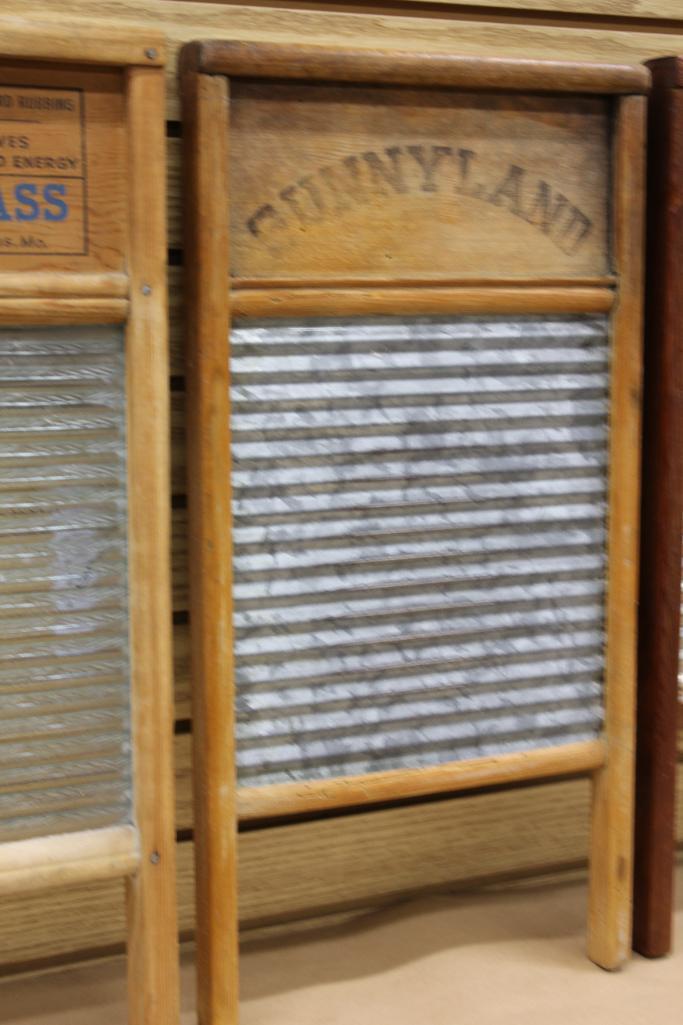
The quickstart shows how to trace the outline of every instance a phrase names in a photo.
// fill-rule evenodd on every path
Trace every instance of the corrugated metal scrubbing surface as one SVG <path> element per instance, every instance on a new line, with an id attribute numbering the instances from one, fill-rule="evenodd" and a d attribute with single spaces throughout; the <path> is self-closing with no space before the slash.
<path id="1" fill-rule="evenodd" d="M 0 328 L 0 605 L 3 613 L 0 653 L 0 841 L 127 822 L 130 808 L 126 530 L 125 388 L 123 331 L 118 328 Z"/>
<path id="2" fill-rule="evenodd" d="M 420 766 L 590 738 L 600 732 L 602 700 L 609 332 L 604 317 L 483 317 L 479 318 L 351 318 L 339 320 L 239 321 L 231 332 L 234 569 L 239 779 L 244 786 Z"/>

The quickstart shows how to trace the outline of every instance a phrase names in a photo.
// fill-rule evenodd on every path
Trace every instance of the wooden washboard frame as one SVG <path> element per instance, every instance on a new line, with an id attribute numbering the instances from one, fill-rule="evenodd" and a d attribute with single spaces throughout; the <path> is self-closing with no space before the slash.
<path id="1" fill-rule="evenodd" d="M 185 262 L 188 314 L 187 356 L 193 712 L 199 1019 L 204 1025 L 233 1025 L 237 1020 L 237 920 L 236 841 L 237 821 L 264 822 L 287 816 L 566 775 L 589 774 L 594 784 L 588 951 L 594 962 L 608 969 L 618 968 L 628 956 L 630 941 L 640 404 L 642 229 L 645 109 L 649 78 L 644 68 L 462 58 L 445 55 L 206 41 L 185 46 L 180 61 L 184 140 Z M 380 314 L 398 310 L 409 313 L 611 313 L 612 339 L 610 473 L 605 722 L 602 737 L 589 741 L 412 770 L 399 770 L 314 782 L 285 783 L 237 790 L 235 780 L 231 512 L 228 345 L 231 318 Z M 230 261 L 229 120 L 232 88 L 241 89 L 243 79 L 250 90 L 268 81 L 305 83 L 365 84 L 484 93 L 589 95 L 606 97 L 610 105 L 612 152 L 610 189 L 613 262 L 599 274 L 536 273 L 516 278 L 500 273 L 397 275 L 390 279 L 349 274 L 333 279 L 235 270 Z M 277 218 L 272 206 L 257 211 L 253 235 L 262 216 Z"/>
<path id="2" fill-rule="evenodd" d="M 133 1025 L 173 1025 L 179 1017 L 175 856 L 170 585 L 169 420 L 166 282 L 164 41 L 134 26 L 100 29 L 74 21 L 65 26 L 0 21 L 3 98 L 8 106 L 26 106 L 22 94 L 34 89 L 34 111 L 81 110 L 69 131 L 55 123 L 22 140 L 20 134 L 30 117 L 14 128 L 13 152 L 32 156 L 11 167 L 52 168 L 56 178 L 67 169 L 82 185 L 61 184 L 50 195 L 66 197 L 51 209 L 50 225 L 37 211 L 42 185 L 30 182 L 24 193 L 23 220 L 33 220 L 34 235 L 18 236 L 14 224 L 4 223 L 0 273 L 0 325 L 23 330 L 58 326 L 58 330 L 121 325 L 125 355 L 126 511 L 122 519 L 128 549 L 127 614 L 131 794 L 127 822 L 96 828 L 30 837 L 0 844 L 0 891 L 6 895 L 111 878 L 125 880 L 128 952 L 128 1021 Z M 17 218 L 6 206 L 13 186 L 3 177 L 3 223 Z M 33 113 L 33 124 L 50 119 Z"/>
<path id="3" fill-rule="evenodd" d="M 683 517 L 683 283 L 681 260 L 683 241 L 683 59 L 674 57 L 649 61 L 653 84 L 649 104 L 648 159 L 648 227 L 646 291 L 643 428 L 643 476 L 639 634 L 638 716 L 634 882 L 634 949 L 645 956 L 658 957 L 670 952 L 672 935 L 677 729 L 682 717 L 679 701 L 681 590 L 681 529 Z"/>

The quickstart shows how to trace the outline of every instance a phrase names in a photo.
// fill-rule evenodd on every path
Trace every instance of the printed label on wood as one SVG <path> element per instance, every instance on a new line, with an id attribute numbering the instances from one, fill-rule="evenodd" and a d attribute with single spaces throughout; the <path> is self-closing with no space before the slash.
<path id="1" fill-rule="evenodd" d="M 607 237 L 608 115 L 607 103 L 594 99 L 482 96 L 452 92 L 236 82 L 231 119 L 232 273 L 242 279 L 338 280 L 347 277 L 436 280 L 465 276 L 498 278 L 603 275 L 609 272 Z"/>
<path id="2" fill-rule="evenodd" d="M 18 87 L 2 85 L 0 89 L 0 257 L 17 253 L 30 254 L 84 255 L 87 251 L 85 198 L 87 185 L 87 163 L 84 127 L 84 104 L 82 91 L 25 86 Z"/>
<path id="3" fill-rule="evenodd" d="M 0 272 L 25 270 L 70 272 L 126 271 L 128 186 L 123 78 L 119 71 L 58 67 L 39 63 L 23 66 L 9 63 L 0 69 Z"/>

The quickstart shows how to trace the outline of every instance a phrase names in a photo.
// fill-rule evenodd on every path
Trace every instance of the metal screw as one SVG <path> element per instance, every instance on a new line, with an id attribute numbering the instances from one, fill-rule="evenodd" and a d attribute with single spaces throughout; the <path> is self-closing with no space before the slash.
<path id="1" fill-rule="evenodd" d="M 158 54 L 157 50 L 153 48 L 149 48 L 144 51 L 146 57 L 151 60 L 155 60 L 157 58 Z"/>
<path id="2" fill-rule="evenodd" d="M 159 863 L 161 859 L 159 852 L 155 850 L 150 856 L 150 862 L 155 865 Z"/>
<path id="3" fill-rule="evenodd" d="M 144 296 L 148 296 L 152 293 L 152 289 L 150 285 L 146 284 L 144 284 L 141 289 L 141 291 Z"/>

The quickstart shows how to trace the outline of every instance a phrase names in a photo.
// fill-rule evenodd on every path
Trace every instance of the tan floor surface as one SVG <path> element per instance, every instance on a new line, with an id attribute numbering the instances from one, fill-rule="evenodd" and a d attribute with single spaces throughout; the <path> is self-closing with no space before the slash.
<path id="1" fill-rule="evenodd" d="M 542 883 L 475 894 L 426 898 L 362 916 L 349 923 L 245 941 L 242 963 L 242 1025 L 534 1025 L 683 1025 L 683 867 L 679 869 L 676 923 L 677 954 L 657 962 L 635 957 L 622 973 L 610 974 L 593 967 L 583 956 L 585 882 Z M 0 983 L 0 1022 L 15 1025 L 124 1025 L 123 961 L 119 958 L 58 972 L 10 980 Z M 183 1025 L 194 1023 L 192 999 L 192 949 L 183 950 Z"/>

